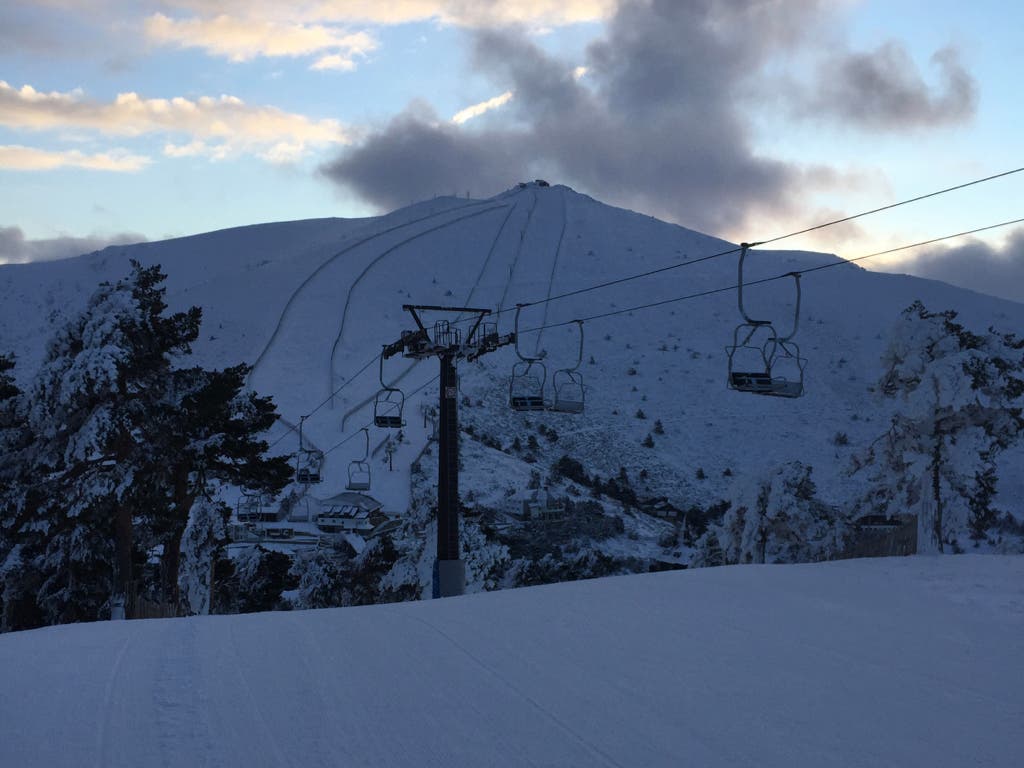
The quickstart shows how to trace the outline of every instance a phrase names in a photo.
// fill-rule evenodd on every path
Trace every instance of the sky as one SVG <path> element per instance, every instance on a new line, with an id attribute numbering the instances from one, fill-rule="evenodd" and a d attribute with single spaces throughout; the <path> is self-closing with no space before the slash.
<path id="1" fill-rule="evenodd" d="M 288 3 L 266 0 L 6 0 L 0 7 L 0 263 L 60 258 L 114 243 L 159 239 L 266 221 L 372 215 L 440 194 L 488 196 L 538 176 L 591 196 L 737 242 L 761 240 L 1022 165 L 1018 79 L 1024 59 L 1019 41 L 1024 5 L 995 0 L 966 4 L 949 0 L 567 0 L 310 0 Z M 823 250 L 849 257 L 1024 217 L 1023 173 L 784 242 L 786 248 Z M 1010 227 L 868 262 L 864 266 L 907 271 L 1024 302 L 1024 226 Z"/>

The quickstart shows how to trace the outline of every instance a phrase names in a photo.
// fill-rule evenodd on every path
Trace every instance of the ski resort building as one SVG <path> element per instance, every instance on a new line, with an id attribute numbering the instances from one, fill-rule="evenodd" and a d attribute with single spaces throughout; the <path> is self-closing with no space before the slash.
<path id="1" fill-rule="evenodd" d="M 365 536 L 373 534 L 377 528 L 389 522 L 391 518 L 382 511 L 382 504 L 374 498 L 362 493 L 354 492 L 343 492 L 321 502 L 321 507 L 316 519 L 317 528 L 326 533 L 336 533 L 351 532 L 361 534 Z"/>

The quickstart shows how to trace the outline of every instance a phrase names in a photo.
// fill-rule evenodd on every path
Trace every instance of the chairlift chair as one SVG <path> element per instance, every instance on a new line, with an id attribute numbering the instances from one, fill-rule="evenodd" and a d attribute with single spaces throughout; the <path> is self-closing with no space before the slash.
<path id="1" fill-rule="evenodd" d="M 576 320 L 579 331 L 579 344 L 577 361 L 574 367 L 556 370 L 553 376 L 552 385 L 554 396 L 549 410 L 565 413 L 578 414 L 584 412 L 585 396 L 582 374 L 578 370 L 582 362 L 584 341 L 582 321 Z"/>
<path id="2" fill-rule="evenodd" d="M 546 378 L 546 367 L 539 361 L 523 360 L 514 364 L 510 381 L 510 406 L 516 411 L 535 411 L 546 410 L 547 406 L 544 397 L 544 389 Z"/>
<path id="3" fill-rule="evenodd" d="M 799 348 L 793 341 L 779 339 L 774 341 L 769 357 L 771 365 L 771 391 L 764 393 L 773 396 L 791 398 L 800 397 L 803 393 L 803 381 L 806 359 L 800 356 Z"/>
<path id="4" fill-rule="evenodd" d="M 350 463 L 348 469 L 348 482 L 346 486 L 346 490 L 357 491 L 366 491 L 371 489 L 371 469 L 368 461 L 369 453 L 369 430 L 363 427 L 362 431 L 365 437 L 365 442 L 364 455 L 362 459 L 355 460 Z"/>
<path id="5" fill-rule="evenodd" d="M 519 345 L 519 317 L 523 305 L 516 306 L 515 323 L 515 351 L 520 360 L 513 365 L 509 385 L 509 402 L 511 409 L 519 411 L 538 411 L 548 409 L 544 396 L 544 388 L 546 383 L 547 373 L 545 365 L 541 362 L 539 357 L 528 357 L 523 354 Z"/>
<path id="6" fill-rule="evenodd" d="M 380 372 L 379 376 L 381 387 L 374 399 L 374 425 L 381 428 L 392 429 L 399 429 L 404 426 L 403 415 L 405 397 L 401 390 L 386 385 L 383 378 L 383 364 L 384 358 L 381 354 L 380 361 Z"/>
<path id="7" fill-rule="evenodd" d="M 296 455 L 296 482 L 306 485 L 319 484 L 322 479 L 321 471 L 324 459 L 323 451 L 313 448 L 306 448 L 303 435 L 303 425 L 305 416 L 300 418 L 299 435 L 299 449 Z"/>
<path id="8" fill-rule="evenodd" d="M 249 493 L 243 490 L 242 495 L 238 500 L 236 504 L 236 517 L 239 522 L 255 522 L 260 520 L 262 513 L 262 495 L 258 493 Z"/>
<path id="9" fill-rule="evenodd" d="M 798 328 L 801 298 L 800 273 L 794 272 L 790 273 L 796 284 L 796 298 L 793 329 L 788 335 L 780 337 L 770 321 L 753 319 L 746 313 L 743 302 L 743 264 L 750 245 L 743 242 L 739 260 L 737 293 L 739 309 L 744 322 L 736 327 L 732 345 L 726 348 L 728 359 L 728 386 L 732 389 L 753 394 L 791 398 L 803 395 L 803 376 L 806 360 L 800 356 L 799 348 L 792 340 Z"/>
<path id="10" fill-rule="evenodd" d="M 322 483 L 322 474 L 323 452 L 316 450 L 300 450 L 298 454 L 297 461 L 296 481 L 301 484 L 308 485 Z"/>

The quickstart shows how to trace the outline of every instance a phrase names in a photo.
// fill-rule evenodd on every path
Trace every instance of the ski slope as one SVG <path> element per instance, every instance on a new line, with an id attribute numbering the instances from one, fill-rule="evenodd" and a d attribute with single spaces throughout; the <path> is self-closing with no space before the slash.
<path id="1" fill-rule="evenodd" d="M 620 577 L 423 602 L 346 609 L 65 626 L 0 636 L 0 765 L 21 768 L 179 766 L 586 766 L 1015 766 L 1024 752 L 1024 557 L 962 556 L 849 561 L 810 565 L 742 566 Z"/>

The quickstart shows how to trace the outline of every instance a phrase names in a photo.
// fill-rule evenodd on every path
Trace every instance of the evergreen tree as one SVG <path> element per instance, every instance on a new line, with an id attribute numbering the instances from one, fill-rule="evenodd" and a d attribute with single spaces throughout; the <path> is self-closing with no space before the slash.
<path id="1" fill-rule="evenodd" d="M 242 365 L 220 371 L 175 367 L 197 336 L 202 312 L 197 307 L 167 316 L 162 271 L 133 262 L 129 278 L 100 286 L 81 314 L 57 333 L 27 398 L 26 429 L 33 436 L 18 456 L 21 492 L 5 502 L 4 518 L 14 543 L 5 560 L 18 568 L 6 567 L 5 592 L 15 602 L 30 593 L 40 616 L 7 621 L 7 626 L 89 620 L 115 615 L 143 577 L 144 552 L 162 546 L 159 584 L 141 584 L 150 597 L 177 603 L 183 536 L 187 535 L 188 610 L 204 610 L 209 602 L 209 568 L 224 540 L 223 507 L 208 497 L 218 482 L 276 492 L 287 483 L 290 472 L 285 458 L 265 459 L 266 443 L 258 438 L 276 419 L 271 400 L 243 391 L 248 368 Z"/>
<path id="2" fill-rule="evenodd" d="M 986 335 L 976 335 L 957 322 L 954 311 L 930 312 L 918 301 L 905 310 L 882 361 L 885 371 L 877 389 L 883 396 L 897 403 L 899 410 L 892 418 L 887 432 L 865 454 L 855 458 L 854 471 L 868 464 L 873 468 L 871 496 L 867 501 L 876 512 L 912 508 L 924 498 L 932 519 L 923 521 L 932 541 L 919 542 L 920 547 L 935 546 L 940 551 L 969 525 L 976 536 L 995 518 L 990 504 L 996 490 L 995 458 L 1024 434 L 1024 340 L 990 329 Z"/>
<path id="3" fill-rule="evenodd" d="M 165 317 L 160 284 L 164 277 L 157 267 L 145 268 L 133 261 L 131 275 L 123 281 L 102 284 L 89 301 L 85 310 L 57 333 L 28 395 L 27 424 L 34 437 L 23 456 L 33 488 L 15 512 L 20 518 L 17 531 L 23 557 L 40 578 L 36 599 L 47 624 L 101 618 L 124 604 L 133 575 L 134 547 L 132 509 L 128 501 L 145 455 L 144 426 L 162 403 L 173 355 L 187 353 L 199 330 L 199 309 Z"/>
<path id="4" fill-rule="evenodd" d="M 234 485 L 261 492 L 277 493 L 290 481 L 292 471 L 286 457 L 266 458 L 267 443 L 259 437 L 276 421 L 276 411 L 271 399 L 244 390 L 249 366 L 239 365 L 222 370 L 181 369 L 174 372 L 172 394 L 149 424 L 148 439 L 153 460 L 146 468 L 147 486 L 159 490 L 159 498 L 150 500 L 149 507 L 153 534 L 162 546 L 161 581 L 162 600 L 177 603 L 180 595 L 181 543 L 195 506 L 197 514 L 206 514 L 202 500 L 211 484 Z M 211 539 L 204 555 L 192 550 L 192 555 L 207 558 L 224 542 Z"/>
<path id="5" fill-rule="evenodd" d="M 780 465 L 751 483 L 739 485 L 733 495 L 732 502 L 720 525 L 711 527 L 705 537 L 715 536 L 721 547 L 724 561 L 729 563 L 806 562 L 832 558 L 841 550 L 846 527 L 843 515 L 821 502 L 817 497 L 811 466 L 795 461 Z M 706 549 L 711 545 L 699 542 L 697 547 Z"/>

